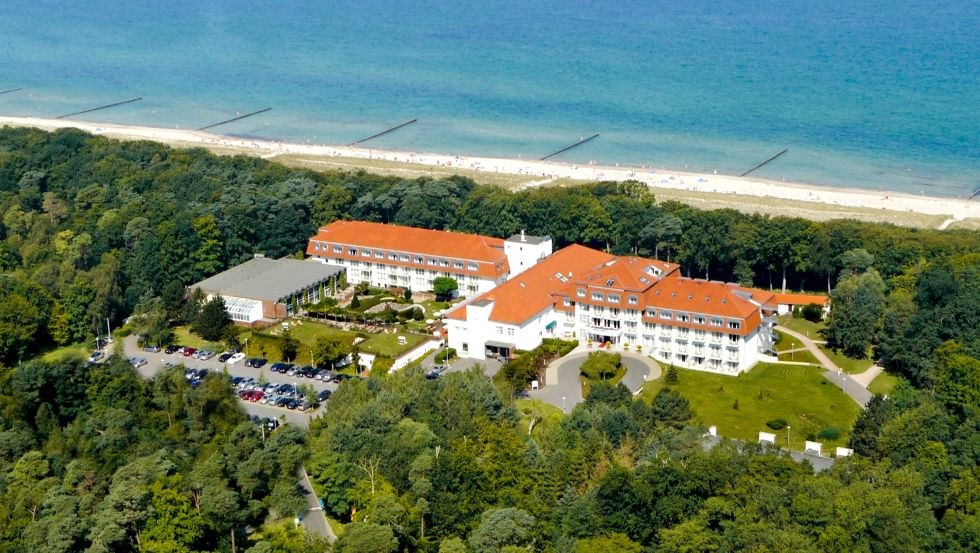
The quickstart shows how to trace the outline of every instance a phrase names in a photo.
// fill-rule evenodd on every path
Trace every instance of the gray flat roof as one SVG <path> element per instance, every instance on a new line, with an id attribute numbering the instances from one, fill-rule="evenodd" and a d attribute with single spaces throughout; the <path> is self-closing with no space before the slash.
<path id="1" fill-rule="evenodd" d="M 256 257 L 193 285 L 206 292 L 229 296 L 258 300 L 277 301 L 312 286 L 344 271 L 343 267 L 318 262 L 292 259 L 275 259 Z"/>
<path id="2" fill-rule="evenodd" d="M 520 234 L 516 234 L 506 240 L 507 242 L 518 243 L 526 243 L 534 245 L 538 245 L 545 241 L 551 240 L 551 236 L 538 236 L 524 235 L 523 240 Z"/>

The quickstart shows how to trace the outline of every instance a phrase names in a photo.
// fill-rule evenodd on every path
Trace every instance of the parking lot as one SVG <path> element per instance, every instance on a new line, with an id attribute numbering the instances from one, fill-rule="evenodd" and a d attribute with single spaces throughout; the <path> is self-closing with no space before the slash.
<path id="1" fill-rule="evenodd" d="M 318 393 L 324 390 L 335 391 L 338 384 L 310 378 L 305 378 L 272 372 L 268 363 L 260 368 L 246 367 L 243 359 L 235 363 L 219 362 L 217 354 L 210 359 L 202 360 L 186 357 L 178 353 L 167 354 L 163 351 L 157 352 L 147 352 L 136 346 L 136 337 L 131 336 L 124 339 L 125 356 L 145 360 L 146 364 L 136 367 L 138 373 L 147 378 L 153 378 L 167 363 L 181 364 L 190 369 L 203 369 L 209 372 L 221 374 L 226 370 L 229 377 L 239 377 L 257 382 L 261 377 L 270 384 L 278 385 L 289 384 L 295 387 L 304 384 L 312 385 Z M 308 426 L 311 417 L 319 415 L 323 409 L 323 404 L 320 408 L 301 411 L 238 398 L 248 415 L 271 418 L 284 418 L 287 422 L 304 427 Z M 236 388 L 236 395 L 248 390 Z"/>

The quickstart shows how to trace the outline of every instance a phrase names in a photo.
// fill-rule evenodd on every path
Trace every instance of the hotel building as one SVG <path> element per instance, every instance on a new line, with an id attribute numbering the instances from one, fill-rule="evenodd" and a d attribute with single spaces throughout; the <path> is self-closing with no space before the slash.
<path id="1" fill-rule="evenodd" d="M 460 295 L 469 297 L 486 292 L 507 281 L 510 276 L 524 271 L 552 253 L 552 240 L 547 237 L 530 237 L 522 233 L 507 240 L 484 236 L 360 221 L 337 221 L 320 228 L 308 243 L 307 254 L 320 261 L 346 267 L 348 283 L 368 282 L 371 286 L 408 288 L 414 291 L 430 291 L 435 278 L 444 276 L 453 278 L 458 282 Z"/>

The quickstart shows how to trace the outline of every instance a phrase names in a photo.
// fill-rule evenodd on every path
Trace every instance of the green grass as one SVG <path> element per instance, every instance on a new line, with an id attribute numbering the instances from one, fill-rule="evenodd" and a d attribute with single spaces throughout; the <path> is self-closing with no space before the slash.
<path id="1" fill-rule="evenodd" d="M 885 395 L 890 394 L 892 390 L 902 379 L 902 377 L 892 375 L 886 372 L 882 372 L 868 385 L 868 389 L 871 393 Z"/>
<path id="2" fill-rule="evenodd" d="M 343 534 L 345 530 L 345 526 L 341 523 L 335 519 L 329 516 L 326 516 L 327 521 L 331 528 L 335 536 L 339 537 Z"/>
<path id="3" fill-rule="evenodd" d="M 184 346 L 191 347 L 197 349 L 208 349 L 219 352 L 225 348 L 219 343 L 209 342 L 192 333 L 187 325 L 174 328 L 175 336 L 175 343 Z"/>
<path id="4" fill-rule="evenodd" d="M 720 435 L 752 442 L 757 442 L 759 431 L 772 432 L 764 423 L 781 417 L 790 423 L 793 450 L 801 450 L 807 434 L 816 435 L 822 427 L 834 426 L 842 430 L 839 440 L 824 442 L 825 448 L 846 444 L 850 430 L 860 411 L 857 404 L 821 376 L 821 369 L 813 367 L 759 363 L 748 373 L 736 377 L 679 369 L 679 383 L 672 388 L 689 400 L 699 420 L 706 426 L 716 425 Z M 663 378 L 645 385 L 641 396 L 650 401 L 664 385 Z M 776 432 L 779 445 L 785 445 L 786 429 Z M 732 407 L 737 399 L 739 406 L 737 410 Z"/>
<path id="5" fill-rule="evenodd" d="M 75 359 L 79 358 L 86 359 L 92 350 L 91 347 L 83 344 L 74 344 L 66 346 L 60 347 L 44 353 L 41 359 L 46 362 L 56 362 L 68 359 Z"/>
<path id="6" fill-rule="evenodd" d="M 602 380 L 614 385 L 618 384 L 626 374 L 627 368 L 625 364 L 621 364 L 617 369 L 613 377 Z M 587 398 L 590 392 L 590 388 L 593 381 L 585 376 L 580 374 L 579 379 L 582 389 L 582 397 Z"/>
<path id="7" fill-rule="evenodd" d="M 782 333 L 776 330 L 777 339 L 776 346 L 777 351 L 783 351 L 789 349 L 794 349 L 804 347 L 803 343 L 798 339 L 786 333 Z"/>
<path id="8" fill-rule="evenodd" d="M 426 319 L 434 318 L 434 313 L 444 310 L 453 305 L 453 303 L 440 301 L 426 300 L 418 303 L 424 307 L 426 311 L 425 316 Z"/>
<path id="9" fill-rule="evenodd" d="M 808 363 L 819 364 L 819 362 L 809 350 L 803 350 L 787 353 L 780 353 L 777 358 L 781 361 L 803 362 Z"/>
<path id="10" fill-rule="evenodd" d="M 536 438 L 549 436 L 559 427 L 563 414 L 560 408 L 544 402 L 540 400 L 528 399 L 519 399 L 515 401 L 517 410 L 521 415 L 521 419 L 518 427 L 526 432 L 533 416 L 535 421 L 535 425 L 531 432 L 531 436 Z"/>
<path id="11" fill-rule="evenodd" d="M 820 348 L 830 359 L 834 363 L 848 374 L 855 374 L 863 372 L 870 368 L 873 363 L 872 358 L 856 359 L 848 357 L 839 351 L 835 351 L 822 345 L 819 345 Z"/>
<path id="12" fill-rule="evenodd" d="M 824 339 L 820 332 L 824 329 L 826 325 L 824 321 L 813 323 L 802 318 L 793 318 L 792 315 L 784 315 L 779 318 L 779 324 L 797 332 L 803 334 L 812 340 L 822 340 Z"/>
<path id="13" fill-rule="evenodd" d="M 370 337 L 359 345 L 360 350 L 367 353 L 373 353 L 389 357 L 397 357 L 403 353 L 412 349 L 420 344 L 428 338 L 417 334 L 400 333 L 393 334 L 375 334 Z M 406 344 L 402 345 L 398 344 L 397 339 L 400 336 L 404 336 L 406 340 Z"/>

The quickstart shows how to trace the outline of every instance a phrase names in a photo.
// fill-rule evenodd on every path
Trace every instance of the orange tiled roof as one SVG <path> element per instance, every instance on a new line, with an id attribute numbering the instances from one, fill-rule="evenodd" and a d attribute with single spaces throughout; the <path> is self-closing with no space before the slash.
<path id="1" fill-rule="evenodd" d="M 575 280 L 577 283 L 595 287 L 640 291 L 645 290 L 651 286 L 658 280 L 678 270 L 679 266 L 676 264 L 632 256 L 624 257 L 617 256 L 610 260 L 597 266 L 594 270 Z"/>
<path id="2" fill-rule="evenodd" d="M 473 302 L 494 301 L 489 320 L 509 324 L 519 324 L 555 304 L 555 295 L 566 295 L 565 288 L 568 282 L 593 269 L 598 265 L 615 258 L 615 256 L 579 245 L 573 244 L 556 252 L 507 282 L 475 298 Z M 447 315 L 449 319 L 466 320 L 466 307 L 462 306 Z"/>
<path id="3" fill-rule="evenodd" d="M 308 255 L 331 258 L 338 257 L 362 260 L 361 256 L 349 256 L 346 250 L 338 254 L 329 250 L 316 249 L 317 244 L 336 244 L 385 251 L 385 259 L 363 257 L 365 261 L 380 262 L 392 265 L 417 266 L 414 262 L 402 262 L 389 259 L 386 253 L 395 252 L 452 259 L 479 263 L 478 275 L 495 277 L 505 275 L 509 270 L 502 239 L 479 235 L 360 221 L 336 221 L 320 228 L 315 236 L 311 237 L 307 250 Z M 441 271 L 466 273 L 440 267 Z"/>
<path id="4" fill-rule="evenodd" d="M 829 300 L 828 296 L 809 294 L 783 293 L 775 293 L 775 302 L 779 304 L 798 305 L 805 305 L 813 303 L 822 306 L 826 305 Z"/>
<path id="5" fill-rule="evenodd" d="M 758 311 L 759 307 L 736 293 L 739 287 L 719 282 L 680 277 L 662 280 L 644 295 L 645 305 L 658 308 L 723 317 L 746 318 Z"/>

